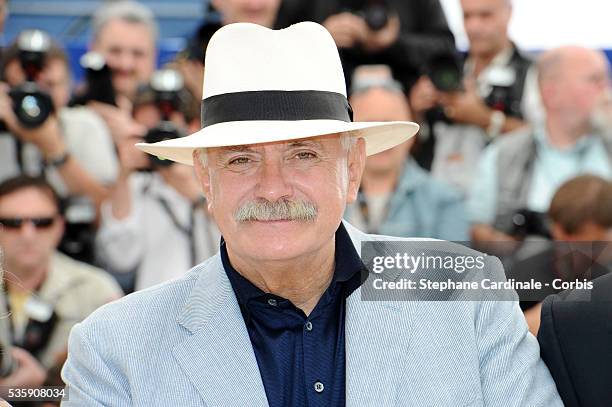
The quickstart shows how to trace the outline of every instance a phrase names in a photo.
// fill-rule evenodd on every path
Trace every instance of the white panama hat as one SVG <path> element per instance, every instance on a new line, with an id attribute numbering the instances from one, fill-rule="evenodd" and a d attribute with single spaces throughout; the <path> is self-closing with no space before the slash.
<path id="1" fill-rule="evenodd" d="M 193 165 L 192 151 L 201 148 L 243 145 L 299 139 L 345 132 L 366 139 L 366 155 L 372 155 L 400 144 L 416 134 L 420 126 L 412 122 L 352 122 L 352 112 L 347 100 L 345 81 L 340 58 L 333 38 L 323 26 L 312 22 L 302 22 L 281 30 L 275 30 L 249 23 L 230 24 L 219 29 L 210 40 L 206 53 L 202 108 L 202 129 L 188 136 L 150 144 L 138 142 L 137 147 L 148 153 L 177 162 Z"/>

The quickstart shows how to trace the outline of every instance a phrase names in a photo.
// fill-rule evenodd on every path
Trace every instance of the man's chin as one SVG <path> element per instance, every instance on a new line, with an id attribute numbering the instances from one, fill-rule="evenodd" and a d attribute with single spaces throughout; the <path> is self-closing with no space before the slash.
<path id="1" fill-rule="evenodd" d="M 312 234 L 310 231 L 315 229 L 315 222 L 294 221 L 288 220 L 280 221 L 252 221 L 242 223 L 242 236 L 251 240 L 251 245 L 256 248 L 257 255 L 269 258 L 280 258 L 292 257 L 297 254 L 299 255 L 299 243 L 304 240 L 308 240 L 307 236 Z"/>

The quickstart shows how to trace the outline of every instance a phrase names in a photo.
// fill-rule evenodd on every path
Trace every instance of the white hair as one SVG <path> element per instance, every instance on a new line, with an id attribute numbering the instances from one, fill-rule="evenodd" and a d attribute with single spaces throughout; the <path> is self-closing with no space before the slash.
<path id="1" fill-rule="evenodd" d="M 130 23 L 143 24 L 149 28 L 155 41 L 157 40 L 158 32 L 158 26 L 153 12 L 146 5 L 130 0 L 119 0 L 121 1 L 110 2 L 105 4 L 96 10 L 93 16 L 92 27 L 92 33 L 94 41 L 97 39 L 105 25 L 109 22 L 115 19 L 119 19 Z"/>
<path id="2" fill-rule="evenodd" d="M 345 149 L 347 153 L 355 146 L 358 138 L 349 132 L 340 133 L 340 139 L 343 149 Z M 197 149 L 200 162 L 205 168 L 208 164 L 208 157 L 206 148 Z"/>

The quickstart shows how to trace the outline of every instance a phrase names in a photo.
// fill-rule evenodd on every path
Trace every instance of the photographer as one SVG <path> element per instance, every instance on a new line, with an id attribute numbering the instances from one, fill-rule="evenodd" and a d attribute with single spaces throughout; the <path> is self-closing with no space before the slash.
<path id="1" fill-rule="evenodd" d="M 512 13 L 511 0 L 462 0 L 463 20 L 469 43 L 469 50 L 465 59 L 453 54 L 439 54 L 432 57 L 423 67 L 423 75 L 411 90 L 410 101 L 418 121 L 423 124 L 417 152 L 417 159 L 422 166 L 431 170 L 434 177 L 444 180 L 460 188 L 466 194 L 473 179 L 477 175 L 475 165 L 485 145 L 497 136 L 525 126 L 526 120 L 539 119 L 537 88 L 531 62 L 508 37 L 508 26 Z"/>
<path id="2" fill-rule="evenodd" d="M 121 168 L 119 178 L 111 197 L 102 207 L 102 217 L 96 245 L 100 261 L 117 274 L 126 289 L 132 289 L 129 277 L 135 274 L 135 289 L 141 289 L 178 276 L 174 270 L 186 270 L 216 251 L 219 233 L 212 219 L 208 217 L 200 190 L 192 168 L 153 157 L 148 157 L 133 145 L 142 139 L 130 137 L 118 145 Z M 182 99 L 186 95 L 181 76 L 176 71 L 167 69 L 155 73 L 149 86 L 141 90 L 135 99 L 134 116 L 135 120 L 150 129 L 144 139 L 149 142 L 182 136 L 188 119 L 189 100 Z M 175 264 L 182 264 L 181 268 L 172 267 Z"/>
<path id="3" fill-rule="evenodd" d="M 507 270 L 507 277 L 520 281 L 529 281 L 533 279 L 546 285 L 535 293 L 531 290 L 517 290 L 522 311 L 523 310 L 531 332 L 536 336 L 540 323 L 541 302 L 547 295 L 559 293 L 561 289 L 552 282 L 557 278 L 565 281 L 590 280 L 612 272 L 612 187 L 612 182 L 593 175 L 581 175 L 564 183 L 554 194 L 547 215 L 553 242 L 542 246 L 541 250 L 522 259 Z"/>
<path id="4" fill-rule="evenodd" d="M 66 350 L 68 335 L 72 326 L 83 319 L 100 306 L 121 296 L 121 291 L 113 279 L 102 270 L 74 260 L 55 251 L 64 230 L 64 221 L 56 193 L 44 179 L 22 175 L 0 183 L 0 245 L 4 252 L 4 262 L 3 289 L 0 293 L 0 303 L 6 304 L 8 319 L 0 320 L 3 325 L 9 326 L 8 332 L 12 346 L 13 370 L 4 379 L 0 379 L 1 385 L 28 386 L 40 386 L 45 379 L 48 370 L 61 363 Z"/>
<path id="5" fill-rule="evenodd" d="M 0 119 L 9 133 L 0 135 L 0 180 L 22 173 L 36 175 L 44 172 L 50 179 L 54 187 L 63 195 L 85 196 L 93 203 L 100 203 L 109 191 L 105 187 L 114 181 L 117 169 L 116 158 L 111 137 L 104 124 L 96 114 L 84 107 L 72 108 L 67 107 L 70 96 L 71 83 L 68 60 L 64 52 L 42 31 L 32 30 L 23 32 L 5 54 L 2 74 L 7 83 L 0 86 Z"/>
<path id="6" fill-rule="evenodd" d="M 155 68 L 156 55 L 157 25 L 152 11 L 144 5 L 133 1 L 118 1 L 104 3 L 94 14 L 92 24 L 92 40 L 90 49 L 102 55 L 112 73 L 112 88 L 113 100 L 104 102 L 96 101 L 89 101 L 88 106 L 92 108 L 104 119 L 117 145 L 125 138 L 144 135 L 147 129 L 132 119 L 132 103 L 139 86 L 148 82 Z"/>
<path id="7" fill-rule="evenodd" d="M 448 27 L 444 13 L 438 0 L 320 0 L 308 2 L 300 16 L 304 20 L 308 19 L 322 23 L 333 37 L 339 49 L 348 85 L 355 68 L 361 65 L 376 64 L 385 64 L 392 68 L 394 76 L 408 89 L 418 77 L 418 71 L 423 60 L 436 53 L 455 51 L 454 38 Z"/>
<path id="8" fill-rule="evenodd" d="M 415 139 L 411 139 L 395 147 L 368 157 L 356 202 L 347 206 L 344 217 L 354 225 L 370 233 L 378 233 L 389 236 L 412 237 L 422 237 L 463 241 L 468 240 L 468 226 L 462 196 L 450 186 L 431 178 L 430 174 L 417 165 L 408 153 Z M 367 66 L 356 69 L 349 100 L 354 112 L 355 121 L 401 121 L 411 119 L 411 114 L 406 97 L 400 84 L 394 79 L 386 66 Z"/>
<path id="9" fill-rule="evenodd" d="M 502 138 L 488 146 L 478 164 L 478 177 L 473 184 L 468 203 L 468 212 L 472 227 L 472 237 L 474 241 L 513 241 L 518 238 L 516 230 L 530 229 L 529 225 L 520 226 L 519 217 L 537 219 L 538 215 L 524 217 L 526 213 L 544 213 L 548 208 L 555 190 L 566 180 L 581 174 L 590 173 L 608 179 L 612 178 L 612 140 L 604 135 L 609 129 L 601 129 L 594 125 L 594 116 L 608 103 L 610 83 L 609 65 L 603 53 L 580 47 L 561 47 L 544 53 L 538 63 L 539 86 L 546 117 L 545 122 L 531 129 Z"/>

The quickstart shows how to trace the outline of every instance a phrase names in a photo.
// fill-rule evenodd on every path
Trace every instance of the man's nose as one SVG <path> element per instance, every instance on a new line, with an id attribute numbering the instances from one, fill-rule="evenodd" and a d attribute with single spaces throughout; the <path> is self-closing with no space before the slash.
<path id="1" fill-rule="evenodd" d="M 132 71 L 135 63 L 132 53 L 127 51 L 123 51 L 117 56 L 115 68 L 120 70 L 126 72 Z"/>
<path id="2" fill-rule="evenodd" d="M 35 237 L 37 233 L 36 228 L 36 227 L 31 221 L 27 221 L 22 224 L 20 229 L 19 232 L 22 237 L 29 238 Z"/>
<path id="3" fill-rule="evenodd" d="M 278 158 L 264 158 L 258 174 L 258 182 L 255 193 L 257 198 L 262 198 L 272 202 L 274 202 L 280 199 L 291 197 L 293 193 L 293 189 L 288 181 L 287 170 L 284 166 L 282 160 Z"/>

